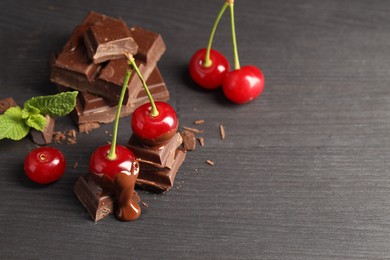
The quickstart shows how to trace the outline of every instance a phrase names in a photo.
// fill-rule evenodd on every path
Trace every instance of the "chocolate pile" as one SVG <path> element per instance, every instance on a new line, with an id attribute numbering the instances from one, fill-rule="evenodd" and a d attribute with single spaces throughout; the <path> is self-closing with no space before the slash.
<path id="1" fill-rule="evenodd" d="M 72 114 L 79 127 L 79 132 L 88 132 L 95 128 L 99 127 L 101 123 L 108 123 L 114 121 L 125 72 L 128 67 L 128 61 L 123 54 L 123 49 L 133 55 L 138 66 L 155 100 L 166 102 L 169 98 L 169 92 L 156 64 L 167 48 L 160 34 L 135 26 L 128 28 L 124 21 L 106 16 L 95 12 L 90 12 L 81 24 L 75 28 L 62 50 L 52 59 L 51 70 L 51 81 L 57 85 L 60 91 L 65 91 L 69 89 L 74 89 L 79 91 L 76 108 Z M 148 100 L 141 81 L 136 74 L 132 73 L 126 92 L 121 113 L 122 117 L 132 114 L 134 109 Z"/>
<path id="2" fill-rule="evenodd" d="M 157 62 L 165 51 L 166 47 L 164 42 L 159 34 L 136 26 L 128 28 L 124 21 L 93 12 L 87 15 L 82 24 L 76 27 L 64 47 L 52 60 L 51 81 L 58 86 L 59 91 L 66 91 L 74 89 L 79 91 L 75 110 L 73 116 L 77 123 L 80 132 L 87 132 L 97 127 L 102 123 L 108 123 L 114 121 L 124 78 L 127 69 L 131 69 L 123 52 L 129 53 L 135 58 L 135 62 L 144 78 L 155 101 L 165 101 L 169 99 L 169 93 L 157 66 Z M 157 192 L 163 192 L 169 190 L 173 185 L 175 176 L 185 157 L 186 152 L 182 147 L 182 136 L 177 132 L 163 143 L 155 144 L 146 144 L 132 134 L 127 146 L 135 155 L 139 163 L 140 169 L 136 184 L 139 187 Z M 113 213 L 118 205 L 117 196 L 119 191 L 114 189 L 103 189 L 92 173 L 77 179 L 73 191 L 95 222 Z M 121 117 L 129 115 L 139 106 L 149 101 L 140 79 L 134 71 L 131 75 L 126 91 L 121 111 Z M 132 200 L 136 202 L 140 200 L 135 191 Z"/>

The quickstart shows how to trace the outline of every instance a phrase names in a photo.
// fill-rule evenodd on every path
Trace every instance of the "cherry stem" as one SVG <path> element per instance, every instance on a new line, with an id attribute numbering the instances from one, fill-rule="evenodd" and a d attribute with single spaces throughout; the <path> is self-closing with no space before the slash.
<path id="1" fill-rule="evenodd" d="M 212 44 L 212 43 L 216 29 L 223 14 L 229 4 L 228 2 L 225 2 L 220 11 L 215 21 L 210 35 L 206 52 L 205 57 L 204 63 L 203 65 L 204 67 L 208 67 L 212 65 L 212 62 L 210 58 L 210 52 Z"/>
<path id="2" fill-rule="evenodd" d="M 234 60 L 235 70 L 240 69 L 240 65 L 238 51 L 237 45 L 235 28 L 234 13 L 234 1 L 231 1 L 229 4 L 230 8 L 231 25 L 232 35 L 232 39 L 234 56 Z"/>
<path id="3" fill-rule="evenodd" d="M 111 160 L 115 160 L 117 156 L 116 155 L 115 151 L 116 149 L 117 137 L 119 122 L 122 105 L 129 80 L 131 76 L 132 72 L 129 68 L 128 70 L 127 68 L 124 81 L 122 87 L 121 93 L 119 99 L 118 106 L 114 123 L 114 127 L 111 145 L 110 150 L 107 156 L 107 158 Z"/>
<path id="4" fill-rule="evenodd" d="M 129 56 L 129 61 L 133 68 L 136 72 L 140 79 L 143 85 L 145 91 L 147 95 L 151 105 L 151 116 L 154 117 L 158 116 L 159 115 L 159 111 L 157 109 L 153 98 L 142 75 L 139 70 L 138 66 L 137 66 L 133 57 Z"/>

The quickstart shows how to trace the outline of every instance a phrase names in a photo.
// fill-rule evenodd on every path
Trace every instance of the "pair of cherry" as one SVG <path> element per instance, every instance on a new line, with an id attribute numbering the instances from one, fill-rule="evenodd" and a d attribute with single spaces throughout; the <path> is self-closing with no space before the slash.
<path id="1" fill-rule="evenodd" d="M 234 0 L 226 0 L 218 15 L 211 32 L 207 48 L 204 48 L 197 51 L 192 57 L 189 64 L 189 70 L 191 78 L 199 85 L 205 89 L 215 89 L 221 86 L 226 97 L 233 102 L 239 104 L 243 104 L 249 102 L 259 96 L 263 90 L 264 86 L 264 76 L 260 69 L 253 65 L 249 65 L 241 67 L 239 61 L 236 38 L 234 18 Z M 219 52 L 211 48 L 213 38 L 218 24 L 224 12 L 228 6 L 230 9 L 233 47 L 235 68 L 231 72 L 229 63 L 225 56 Z"/>

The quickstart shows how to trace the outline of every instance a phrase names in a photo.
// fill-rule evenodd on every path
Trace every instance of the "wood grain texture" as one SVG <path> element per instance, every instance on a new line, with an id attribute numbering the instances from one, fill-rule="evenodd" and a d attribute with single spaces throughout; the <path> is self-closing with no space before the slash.
<path id="1" fill-rule="evenodd" d="M 138 221 L 124 224 L 111 217 L 94 224 L 71 190 L 77 177 L 87 172 L 89 156 L 99 143 L 105 144 L 110 138 L 106 131 L 111 132 L 112 125 L 105 125 L 89 134 L 79 134 L 77 145 L 53 144 L 64 152 L 68 163 L 67 172 L 59 182 L 43 187 L 34 186 L 24 175 L 22 166 L 25 155 L 36 146 L 27 138 L 18 142 L 0 140 L 0 187 L 2 194 L 0 213 L 0 259 L 297 259 L 390 259 L 390 249 L 390 2 L 356 0 L 236 1 L 236 22 L 238 43 L 241 65 L 254 64 L 262 69 L 266 78 L 266 86 L 261 98 L 247 105 L 237 106 L 226 101 L 221 91 L 207 92 L 201 90 L 188 78 L 187 63 L 193 52 L 206 45 L 208 34 L 222 1 L 168 1 L 163 4 L 153 0 L 133 1 L 37 1 L 3 0 L 0 4 L 0 98 L 11 96 L 20 104 L 33 96 L 55 93 L 55 88 L 49 81 L 49 62 L 51 54 L 60 49 L 73 29 L 90 10 L 121 17 L 130 25 L 138 25 L 161 33 L 169 49 L 158 63 L 171 95 L 170 103 L 177 109 L 181 126 L 197 127 L 204 130 L 205 146 L 188 153 L 171 191 L 160 195 L 139 191 L 140 198 L 148 204 Z M 232 60 L 229 20 L 225 15 L 217 31 L 214 46 Z M 121 119 L 118 142 L 125 144 L 131 133 L 128 119 Z M 67 116 L 58 120 L 56 129 L 74 129 L 75 125 Z M 226 140 L 220 140 L 219 124 L 225 126 Z M 204 118 L 204 125 L 194 126 L 193 121 Z M 213 166 L 207 164 L 205 160 L 213 160 Z M 76 161 L 79 167 L 71 168 Z"/>

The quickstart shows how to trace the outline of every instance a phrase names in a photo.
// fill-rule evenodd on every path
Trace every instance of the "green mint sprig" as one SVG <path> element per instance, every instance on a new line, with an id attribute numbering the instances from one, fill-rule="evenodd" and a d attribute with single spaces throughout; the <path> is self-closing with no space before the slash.
<path id="1" fill-rule="evenodd" d="M 33 128 L 39 131 L 43 131 L 45 126 L 47 123 L 46 115 L 53 117 L 59 117 L 70 113 L 74 108 L 76 104 L 76 98 L 79 91 L 73 91 L 71 92 L 65 92 L 53 95 L 34 97 L 24 103 L 23 109 L 18 106 L 7 109 L 3 115 L 0 115 L 0 140 L 6 138 L 14 140 L 19 140 L 25 137 L 31 128 Z"/>

